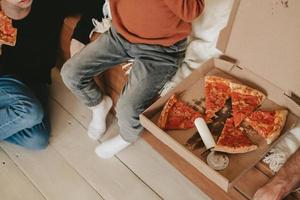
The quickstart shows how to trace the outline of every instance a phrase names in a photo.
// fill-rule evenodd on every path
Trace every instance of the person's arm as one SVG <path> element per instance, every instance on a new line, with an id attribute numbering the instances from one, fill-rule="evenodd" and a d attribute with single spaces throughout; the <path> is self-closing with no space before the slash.
<path id="1" fill-rule="evenodd" d="M 262 200 L 260 199 L 269 200 L 281 200 L 298 187 L 300 186 L 300 148 L 298 148 L 298 149 L 287 161 L 284 165 L 274 177 L 271 181 L 257 191 L 254 196 L 253 200 Z"/>
<path id="2" fill-rule="evenodd" d="M 164 0 L 164 1 L 171 11 L 177 16 L 184 21 L 189 22 L 191 22 L 201 14 L 204 8 L 204 0 Z"/>

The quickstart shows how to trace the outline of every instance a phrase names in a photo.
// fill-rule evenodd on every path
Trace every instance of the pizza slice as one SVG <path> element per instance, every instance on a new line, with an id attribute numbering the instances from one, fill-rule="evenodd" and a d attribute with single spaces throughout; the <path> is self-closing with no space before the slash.
<path id="1" fill-rule="evenodd" d="M 254 150 L 257 149 L 257 145 L 253 144 L 251 140 L 245 135 L 245 130 L 240 127 L 235 127 L 233 118 L 228 118 L 230 119 L 227 119 L 221 134 L 214 149 L 215 151 L 219 151 L 229 153 L 235 154 L 238 153 L 246 153 Z"/>
<path id="2" fill-rule="evenodd" d="M 266 140 L 267 144 L 271 144 L 280 134 L 285 124 L 288 111 L 286 110 L 277 110 L 275 111 L 257 111 L 251 114 L 249 117 L 245 118 L 245 125 L 252 127 L 256 132 Z"/>
<path id="3" fill-rule="evenodd" d="M 15 28 L 13 28 L 12 21 L 9 17 L 7 17 L 4 13 L 0 11 L 0 43 L 12 46 L 15 46 L 16 42 L 17 34 L 17 29 Z"/>
<path id="4" fill-rule="evenodd" d="M 205 79 L 205 84 L 204 88 L 205 92 L 205 103 L 206 111 L 205 109 L 206 119 L 208 120 L 214 117 L 216 112 L 217 112 L 222 109 L 225 105 L 226 100 L 230 98 L 230 80 L 221 77 L 215 76 L 206 76 Z"/>
<path id="5" fill-rule="evenodd" d="M 167 102 L 164 107 L 161 113 L 160 117 L 158 121 L 158 126 L 162 129 L 168 130 L 173 129 L 187 129 L 192 128 L 195 126 L 193 121 L 197 118 L 202 116 L 203 115 L 199 112 L 195 110 L 190 106 L 176 98 L 174 94 Z"/>
<path id="6" fill-rule="evenodd" d="M 240 125 L 240 123 L 256 109 L 262 104 L 266 97 L 263 93 L 259 91 L 244 85 L 230 82 L 230 85 L 231 91 L 232 109 L 234 121 L 234 123 L 236 127 Z"/>

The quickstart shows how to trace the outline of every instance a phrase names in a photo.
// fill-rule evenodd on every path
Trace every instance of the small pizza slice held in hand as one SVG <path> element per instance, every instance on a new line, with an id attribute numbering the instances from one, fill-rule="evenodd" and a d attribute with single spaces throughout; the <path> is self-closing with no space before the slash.
<path id="1" fill-rule="evenodd" d="M 254 111 L 262 104 L 266 97 L 263 93 L 259 91 L 249 87 L 245 85 L 230 82 L 230 86 L 231 90 L 232 108 L 234 123 L 236 127 L 240 125 L 242 121 Z"/>
<path id="2" fill-rule="evenodd" d="M 177 99 L 175 95 L 172 95 L 165 105 L 162 111 L 158 121 L 158 126 L 162 129 L 166 130 L 177 129 L 187 129 L 195 127 L 194 122 L 195 119 L 202 116 L 200 112 L 195 110 L 190 106 L 184 102 L 178 99 Z"/>
<path id="3" fill-rule="evenodd" d="M 250 126 L 253 129 L 261 136 L 266 140 L 267 144 L 271 144 L 274 140 L 278 138 L 285 124 L 288 111 L 286 110 L 278 110 L 274 111 L 256 111 L 246 118 L 244 122 L 246 126 Z"/>
<path id="4" fill-rule="evenodd" d="M 226 100 L 230 98 L 230 80 L 221 77 L 215 76 L 206 76 L 205 79 L 205 87 L 204 85 L 205 93 L 205 105 L 206 109 L 205 113 L 206 115 L 206 119 L 208 120 L 214 117 L 216 112 L 220 110 L 225 106 Z"/>
<path id="5" fill-rule="evenodd" d="M 15 46 L 16 42 L 17 34 L 17 29 L 13 27 L 12 22 L 12 20 L 8 17 L 1 11 L 0 12 L 0 43 L 5 44 L 11 46 Z"/>
<path id="6" fill-rule="evenodd" d="M 235 127 L 233 118 L 228 118 L 230 119 L 227 119 L 221 134 L 214 149 L 216 151 L 217 151 L 234 154 L 241 153 L 246 153 L 254 150 L 257 149 L 257 145 L 253 144 L 251 140 L 246 136 L 244 131 L 245 130 L 240 127 Z"/>

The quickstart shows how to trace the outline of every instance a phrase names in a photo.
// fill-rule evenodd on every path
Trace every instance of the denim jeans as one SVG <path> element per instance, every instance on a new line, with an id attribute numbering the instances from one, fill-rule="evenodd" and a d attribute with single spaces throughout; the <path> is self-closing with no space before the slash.
<path id="1" fill-rule="evenodd" d="M 159 45 L 135 44 L 129 42 L 119 34 L 112 28 L 96 40 L 85 47 L 83 50 L 76 54 L 64 64 L 61 73 L 64 82 L 71 91 L 89 107 L 95 106 L 101 102 L 103 95 L 97 86 L 93 78 L 94 77 L 113 67 L 130 59 L 135 59 L 126 84 L 119 99 L 116 109 L 120 134 L 125 141 L 132 142 L 136 140 L 143 129 L 139 121 L 139 115 L 153 102 L 154 98 L 158 96 L 166 82 L 171 79 L 176 72 L 180 63 L 184 57 L 186 46 L 186 40 L 182 40 L 171 46 L 167 47 Z"/>
<path id="2" fill-rule="evenodd" d="M 31 89 L 21 82 L 10 76 L 0 76 L 0 140 L 4 140 L 24 147 L 30 149 L 43 149 L 48 145 L 50 128 L 47 115 L 45 113 L 47 101 L 47 96 L 46 85 L 34 85 Z"/>

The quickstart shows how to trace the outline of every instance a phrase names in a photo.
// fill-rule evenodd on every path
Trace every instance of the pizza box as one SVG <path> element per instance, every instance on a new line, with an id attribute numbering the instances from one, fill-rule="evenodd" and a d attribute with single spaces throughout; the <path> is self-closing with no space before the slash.
<path id="1" fill-rule="evenodd" d="M 218 46 L 224 53 L 220 58 L 209 60 L 197 69 L 188 77 L 167 94 L 156 101 L 140 115 L 141 124 L 150 132 L 161 141 L 182 157 L 193 166 L 221 188 L 227 192 L 241 176 L 262 159 L 272 146 L 282 139 L 295 124 L 299 121 L 300 115 L 300 105 L 299 101 L 300 93 L 300 83 L 299 79 L 300 71 L 300 27 L 299 20 L 300 1 L 292 0 L 286 4 L 277 3 L 272 0 L 267 0 L 263 1 L 257 0 L 241 0 L 235 2 L 229 22 L 229 24 L 224 31 Z M 207 75 L 217 75 L 234 79 L 244 84 L 261 91 L 268 96 L 261 107 L 264 110 L 272 110 L 280 108 L 287 108 L 289 112 L 285 126 L 280 137 L 268 146 L 261 138 L 251 137 L 258 146 L 258 150 L 242 154 L 228 154 L 229 158 L 229 164 L 226 169 L 219 171 L 214 170 L 207 164 L 206 159 L 209 152 L 202 143 L 196 128 L 185 130 L 178 130 L 164 131 L 157 126 L 157 121 L 164 105 L 173 94 L 179 95 L 182 100 L 194 105 L 197 100 L 203 99 L 204 95 L 204 77 Z"/>

